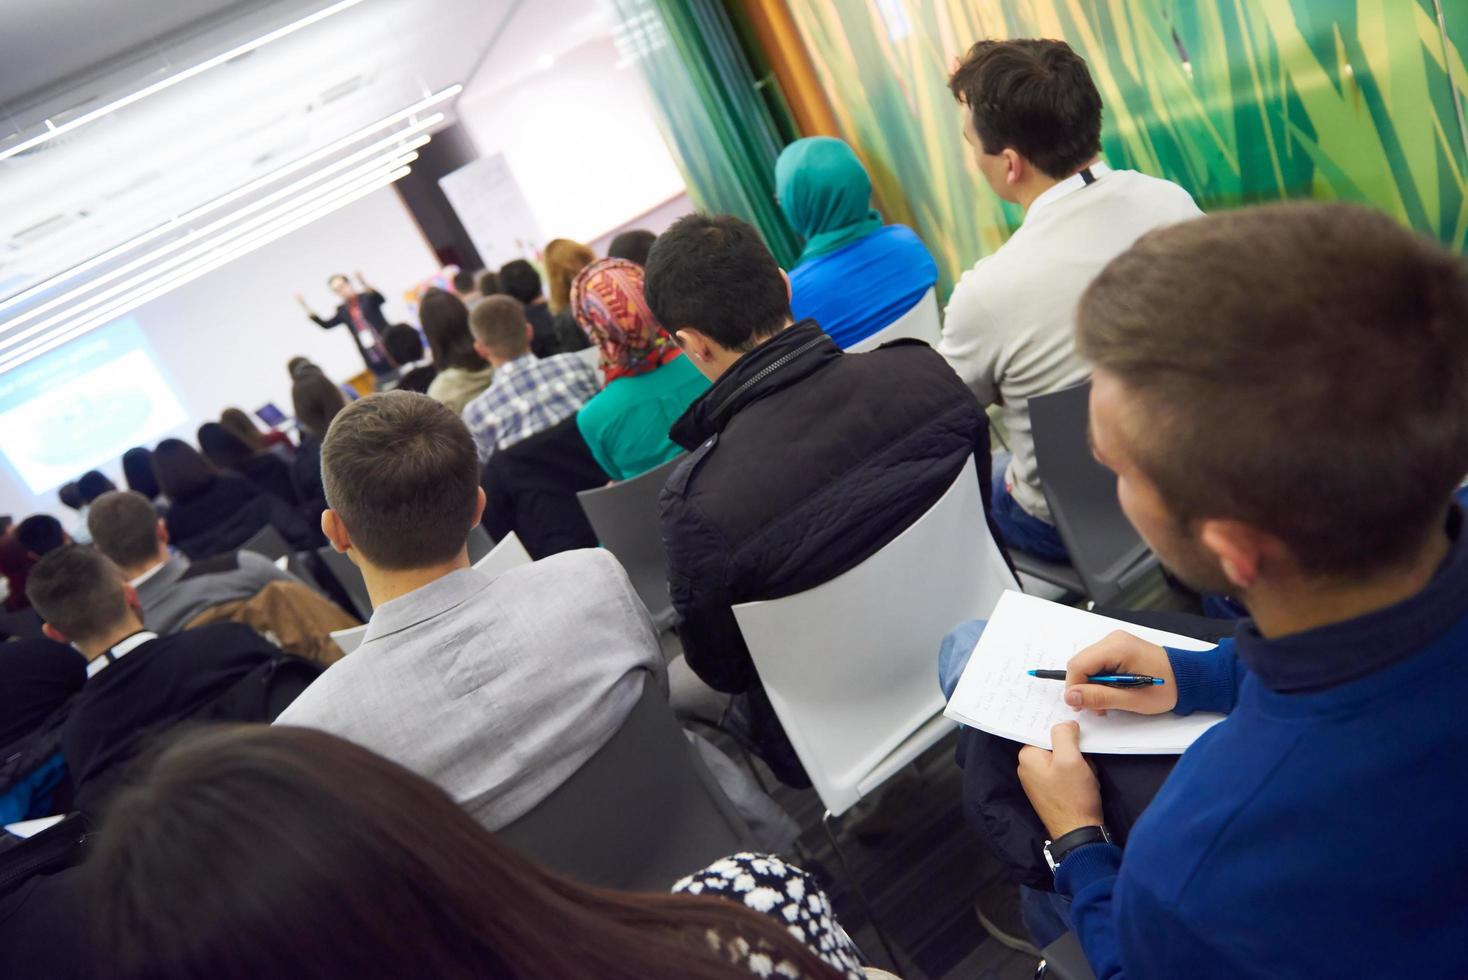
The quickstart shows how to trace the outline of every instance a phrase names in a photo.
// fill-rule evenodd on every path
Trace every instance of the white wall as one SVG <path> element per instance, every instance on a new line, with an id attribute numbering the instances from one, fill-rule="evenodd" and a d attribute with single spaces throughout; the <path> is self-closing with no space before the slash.
<path id="1" fill-rule="evenodd" d="M 685 191 L 685 185 L 656 125 L 649 94 L 635 65 L 619 66 L 619 53 L 609 33 L 557 56 L 551 66 L 519 78 L 503 87 L 475 86 L 456 103 L 456 115 L 482 156 L 503 152 L 547 240 L 562 237 L 589 243 Z"/>
<path id="2" fill-rule="evenodd" d="M 329 316 L 337 305 L 325 282 L 333 273 L 361 270 L 389 301 L 385 310 L 390 321 L 409 319 L 403 291 L 437 270 L 437 261 L 391 187 L 378 191 L 302 229 L 143 306 L 131 314 L 143 328 L 164 371 L 170 375 L 191 421 L 178 435 L 193 442 L 196 428 L 232 405 L 250 412 L 270 401 L 290 415 L 290 382 L 284 363 L 297 354 L 316 360 L 331 377 L 344 379 L 364 370 L 360 356 L 346 328 L 319 329 L 300 312 L 291 295 L 301 291 L 319 314 Z M 39 511 L 53 513 L 67 521 L 73 514 L 60 505 L 53 490 L 37 498 L 5 469 L 0 469 L 0 512 L 20 518 Z M 123 486 L 118 462 L 101 468 Z"/>

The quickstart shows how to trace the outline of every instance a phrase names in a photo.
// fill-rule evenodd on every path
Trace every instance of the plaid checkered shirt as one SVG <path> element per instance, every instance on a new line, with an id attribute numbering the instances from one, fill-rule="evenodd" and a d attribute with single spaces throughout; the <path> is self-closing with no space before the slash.
<path id="1" fill-rule="evenodd" d="M 485 463 L 496 449 L 505 449 L 574 415 L 598 390 L 596 371 L 575 353 L 559 354 L 543 359 L 528 353 L 496 369 L 490 387 L 465 406 L 462 418 L 473 435 L 481 464 Z"/>

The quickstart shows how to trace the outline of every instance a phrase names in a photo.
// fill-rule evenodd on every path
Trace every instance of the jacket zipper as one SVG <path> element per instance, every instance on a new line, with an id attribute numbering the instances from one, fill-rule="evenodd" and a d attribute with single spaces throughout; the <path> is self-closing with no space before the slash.
<path id="1" fill-rule="evenodd" d="M 726 406 L 750 388 L 796 357 L 827 339 L 824 334 L 809 341 L 800 347 L 782 356 L 762 369 L 732 392 L 712 414 L 716 416 L 721 415 Z"/>

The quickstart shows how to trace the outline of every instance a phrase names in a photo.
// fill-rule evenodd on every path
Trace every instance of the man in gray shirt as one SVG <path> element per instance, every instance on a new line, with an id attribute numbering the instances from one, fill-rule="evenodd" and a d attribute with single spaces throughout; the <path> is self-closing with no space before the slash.
<path id="1" fill-rule="evenodd" d="M 86 520 L 94 546 L 119 566 L 126 580 L 136 589 L 147 628 L 162 635 L 177 632 L 206 610 L 228 603 L 253 597 L 273 581 L 299 581 L 265 557 L 245 550 L 194 562 L 181 555 L 169 556 L 167 529 L 147 497 L 133 491 L 111 491 L 97 498 L 91 505 Z"/>
<path id="2" fill-rule="evenodd" d="M 321 527 L 336 550 L 346 553 L 361 570 L 375 609 L 360 647 L 330 668 L 277 719 L 277 723 L 323 729 L 363 745 L 438 783 L 489 829 L 503 828 L 545 799 L 612 737 L 662 666 L 661 651 L 648 614 L 616 560 L 600 550 L 571 551 L 491 578 L 470 567 L 465 542 L 485 507 L 475 443 L 460 418 L 423 394 L 395 391 L 355 401 L 336 417 L 322 447 L 322 471 L 328 505 Z"/>

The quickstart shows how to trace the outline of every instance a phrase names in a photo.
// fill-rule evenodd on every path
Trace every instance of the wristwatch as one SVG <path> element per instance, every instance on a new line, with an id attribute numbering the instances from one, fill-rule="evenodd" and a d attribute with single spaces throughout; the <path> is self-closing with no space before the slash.
<path id="1" fill-rule="evenodd" d="M 1094 843 L 1112 843 L 1112 839 L 1104 826 L 1085 826 L 1062 835 L 1052 842 L 1047 840 L 1043 848 L 1046 861 L 1053 874 L 1057 871 L 1058 867 L 1069 853 L 1079 847 Z"/>

